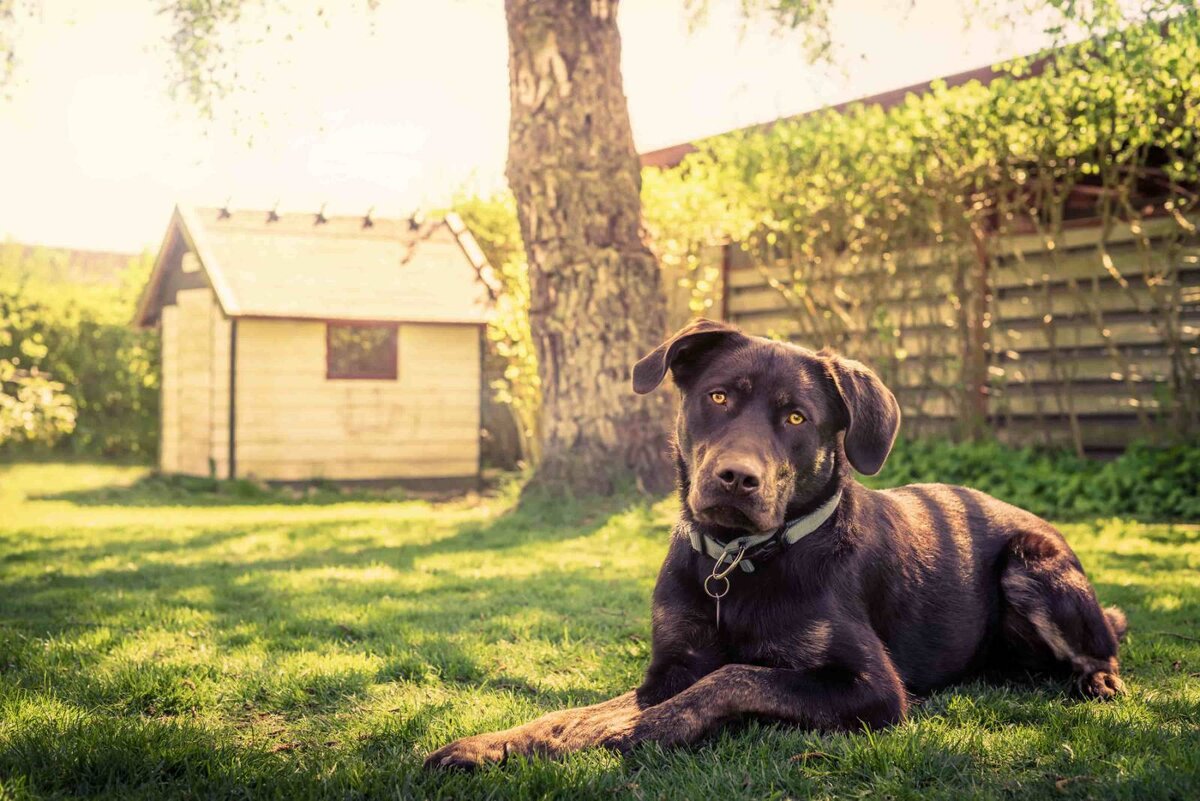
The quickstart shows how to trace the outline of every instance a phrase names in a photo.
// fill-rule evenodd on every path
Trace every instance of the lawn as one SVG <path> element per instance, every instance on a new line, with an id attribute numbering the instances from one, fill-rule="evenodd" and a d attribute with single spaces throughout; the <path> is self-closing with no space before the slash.
<path id="1" fill-rule="evenodd" d="M 601 700 L 635 686 L 648 657 L 649 595 L 665 547 L 674 501 L 651 504 L 634 499 L 554 504 L 514 512 L 511 491 L 435 504 L 387 495 L 343 495 L 330 488 L 290 494 L 241 485 L 220 489 L 147 478 L 143 468 L 25 463 L 0 468 L 0 799 L 49 796 L 317 798 L 380 797 L 660 798 L 707 799 L 810 797 L 1196 799 L 1200 785 L 1200 526 L 1105 520 L 1063 525 L 1105 602 L 1124 606 L 1133 628 L 1122 654 L 1130 695 L 1112 704 L 1076 702 L 1052 682 L 997 686 L 976 682 L 935 694 L 922 702 L 907 723 L 882 733 L 827 736 L 755 722 L 725 731 L 696 748 L 665 752 L 651 745 L 625 757 L 595 750 L 557 762 L 521 762 L 471 775 L 425 773 L 422 756 L 453 737 L 517 723 L 549 709 Z"/>

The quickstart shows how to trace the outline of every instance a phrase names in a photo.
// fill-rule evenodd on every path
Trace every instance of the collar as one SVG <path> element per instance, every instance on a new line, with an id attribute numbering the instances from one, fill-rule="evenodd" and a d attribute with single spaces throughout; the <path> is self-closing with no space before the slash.
<path id="1" fill-rule="evenodd" d="M 727 561 L 732 563 L 740 551 L 758 551 L 758 556 L 765 556 L 776 549 L 770 546 L 780 547 L 793 544 L 816 530 L 829 519 L 837 508 L 843 495 L 840 490 L 820 506 L 808 514 L 787 522 L 775 531 L 739 537 L 724 544 L 707 534 L 701 533 L 695 525 L 690 523 L 685 524 L 691 547 L 699 553 L 715 560 L 719 565 Z M 754 572 L 754 563 L 747 558 L 743 558 L 738 565 L 746 572 Z"/>

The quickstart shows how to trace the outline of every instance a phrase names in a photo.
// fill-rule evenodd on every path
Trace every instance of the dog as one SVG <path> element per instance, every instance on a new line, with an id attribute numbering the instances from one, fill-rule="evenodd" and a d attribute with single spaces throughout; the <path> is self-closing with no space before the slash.
<path id="1" fill-rule="evenodd" d="M 912 699 L 984 670 L 1060 671 L 1070 675 L 1082 696 L 1105 700 L 1124 692 L 1117 656 L 1127 623 L 1119 608 L 1102 609 L 1077 557 L 1057 529 L 1035 515 L 971 489 L 933 483 L 873 491 L 854 480 L 853 471 L 873 476 L 883 467 L 898 433 L 901 414 L 897 401 L 875 373 L 857 361 L 745 334 L 726 324 L 697 319 L 638 362 L 632 375 L 635 393 L 652 392 L 670 372 L 681 395 L 675 443 L 681 510 L 653 595 L 651 661 L 639 688 L 598 705 L 556 712 L 509 730 L 462 738 L 429 755 L 426 766 L 471 768 L 516 754 L 553 756 L 593 746 L 625 751 L 648 741 L 670 746 L 695 742 L 729 720 L 750 716 L 780 720 L 819 731 L 886 727 L 904 719 Z"/>

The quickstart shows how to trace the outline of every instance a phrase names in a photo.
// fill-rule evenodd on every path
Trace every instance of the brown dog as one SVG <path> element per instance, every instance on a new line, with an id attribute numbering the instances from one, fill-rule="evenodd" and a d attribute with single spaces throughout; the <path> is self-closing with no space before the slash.
<path id="1" fill-rule="evenodd" d="M 1013 667 L 1069 671 L 1083 696 L 1108 699 L 1124 690 L 1118 675 L 1117 649 L 1126 621 L 1117 608 L 1102 610 L 1076 556 L 1056 529 L 1034 515 L 970 489 L 933 484 L 873 492 L 853 480 L 851 468 L 870 475 L 880 471 L 897 435 L 901 413 L 893 394 L 861 363 L 747 335 L 721 324 L 699 319 L 636 364 L 632 381 L 636 393 L 651 392 L 670 371 L 681 394 L 676 450 L 683 508 L 653 595 L 653 651 L 644 682 L 638 689 L 599 705 L 553 713 L 514 729 L 460 739 L 430 755 L 427 766 L 470 767 L 516 754 L 554 755 L 595 745 L 624 751 L 647 740 L 669 745 L 693 742 L 725 721 L 750 714 L 821 729 L 887 726 L 904 718 L 910 694 L 924 694 L 983 668 Z"/>

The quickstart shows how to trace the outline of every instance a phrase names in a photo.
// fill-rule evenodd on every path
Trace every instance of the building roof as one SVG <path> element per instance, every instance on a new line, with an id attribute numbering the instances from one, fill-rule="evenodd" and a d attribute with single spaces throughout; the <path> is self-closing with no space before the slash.
<path id="1" fill-rule="evenodd" d="M 933 81 L 926 81 L 862 98 L 848 101 L 781 118 L 787 120 L 794 120 L 826 111 L 843 112 L 854 105 L 875 106 L 887 109 L 900 105 L 909 94 L 921 95 L 929 91 Z M 694 142 L 684 142 L 640 154 L 641 167 L 669 168 L 679 165 L 686 156 L 698 150 Z M 941 78 L 949 89 L 976 81 L 986 86 L 999 77 L 1006 74 L 993 66 L 984 66 Z M 1043 56 L 1031 59 L 1026 77 L 1041 75 L 1050 59 Z M 741 129 L 767 128 L 780 120 L 773 120 Z M 700 141 L 715 137 L 703 137 Z"/>
<path id="2" fill-rule="evenodd" d="M 154 323 L 163 301 L 160 286 L 181 244 L 194 253 L 226 316 L 243 317 L 401 322 L 484 323 L 493 293 L 491 270 L 477 244 L 456 214 L 430 223 L 399 219 L 219 209 L 178 206 L 174 212 L 151 277 L 139 303 L 135 323 L 145 326 Z"/>

